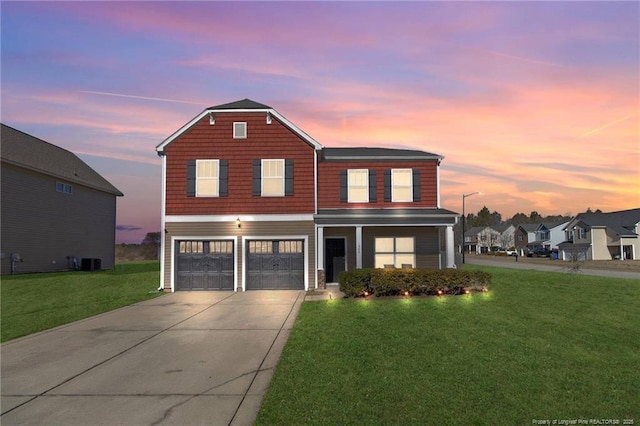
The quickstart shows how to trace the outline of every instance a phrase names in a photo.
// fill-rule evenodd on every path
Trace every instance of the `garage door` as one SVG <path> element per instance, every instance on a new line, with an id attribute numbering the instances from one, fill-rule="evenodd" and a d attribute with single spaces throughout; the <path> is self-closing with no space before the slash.
<path id="1" fill-rule="evenodd" d="M 233 241 L 223 240 L 198 240 L 194 241 L 180 241 L 176 242 L 177 262 L 177 269 L 176 290 L 234 290 L 234 266 Z"/>
<path id="2" fill-rule="evenodd" d="M 300 240 L 259 240 L 247 242 L 247 290 L 266 289 L 304 289 L 304 242 Z"/>

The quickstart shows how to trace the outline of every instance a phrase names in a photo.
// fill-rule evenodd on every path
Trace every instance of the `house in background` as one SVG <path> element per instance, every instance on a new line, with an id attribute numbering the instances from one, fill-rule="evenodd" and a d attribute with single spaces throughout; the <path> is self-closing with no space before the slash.
<path id="1" fill-rule="evenodd" d="M 271 107 L 247 99 L 205 109 L 155 148 L 163 160 L 161 288 L 168 291 L 185 290 L 208 290 L 299 289 L 322 288 L 326 282 L 335 282 L 340 271 L 376 267 L 454 267 L 453 227 L 459 215 L 440 207 L 439 167 L 443 157 L 423 151 L 379 148 L 326 148 Z"/>
<path id="2" fill-rule="evenodd" d="M 566 241 L 564 228 L 569 221 L 564 221 L 532 224 L 523 224 L 519 225 L 515 233 L 515 245 L 521 254 L 525 254 L 540 249 L 556 250 L 561 242 Z"/>
<path id="3" fill-rule="evenodd" d="M 3 124 L 0 132 L 1 142 L 1 268 L 2 274 L 57 271 L 77 268 L 92 269 L 108 269 L 114 266 L 115 244 L 116 197 L 124 195 L 73 153 Z"/>
<path id="4" fill-rule="evenodd" d="M 497 240 L 498 246 L 503 249 L 510 249 L 515 247 L 515 242 L 514 238 L 515 234 L 515 226 L 510 224 L 500 224 L 492 227 L 495 231 L 499 232 L 500 235 Z"/>
<path id="5" fill-rule="evenodd" d="M 606 260 L 619 259 L 623 260 L 636 259 L 640 256 L 640 240 L 639 236 L 640 216 L 640 208 L 606 213 L 584 213 L 580 214 L 570 221 L 563 229 L 566 233 L 566 241 L 559 244 L 560 258 L 564 260 Z"/>
<path id="6" fill-rule="evenodd" d="M 478 254 L 483 254 L 498 250 L 501 246 L 501 242 L 502 236 L 501 232 L 490 226 L 478 226 L 471 228 L 465 232 L 465 249 L 467 249 L 466 253 L 470 253 L 474 252 Z"/>

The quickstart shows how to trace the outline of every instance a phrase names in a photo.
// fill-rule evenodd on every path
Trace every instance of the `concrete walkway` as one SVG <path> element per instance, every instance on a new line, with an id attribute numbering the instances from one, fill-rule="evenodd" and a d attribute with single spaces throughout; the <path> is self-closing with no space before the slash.
<path id="1" fill-rule="evenodd" d="M 465 263 L 470 264 L 529 270 L 535 270 L 565 273 L 577 273 L 589 275 L 640 280 L 640 275 L 638 272 L 626 271 L 621 271 L 613 269 L 592 269 L 580 267 L 579 271 L 571 271 L 572 263 L 558 260 L 549 260 L 547 264 L 542 264 L 535 262 L 528 262 L 525 260 L 515 261 L 515 257 L 472 256 L 465 256 Z"/>
<path id="2" fill-rule="evenodd" d="M 2 399 L 0 423 L 4 426 L 16 425 L 250 425 L 254 421 L 271 378 L 305 295 L 304 291 L 261 291 L 257 292 L 180 292 L 167 295 L 6 343 L 1 346 L 1 387 Z"/>

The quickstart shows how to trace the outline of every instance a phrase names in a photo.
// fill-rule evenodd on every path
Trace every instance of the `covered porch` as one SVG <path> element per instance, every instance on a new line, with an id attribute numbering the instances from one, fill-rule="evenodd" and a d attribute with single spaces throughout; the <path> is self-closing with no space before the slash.
<path id="1" fill-rule="evenodd" d="M 341 271 L 365 268 L 455 268 L 455 251 L 453 227 L 457 221 L 458 214 L 444 209 L 332 209 L 320 211 L 315 217 L 317 250 L 318 287 L 323 288 L 328 283 L 338 282 L 338 276 Z"/>

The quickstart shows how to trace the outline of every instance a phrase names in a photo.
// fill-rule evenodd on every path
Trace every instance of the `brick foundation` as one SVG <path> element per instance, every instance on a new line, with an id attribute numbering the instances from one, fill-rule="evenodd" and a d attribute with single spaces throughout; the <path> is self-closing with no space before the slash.
<path id="1" fill-rule="evenodd" d="M 317 273 L 318 289 L 322 289 L 322 290 L 326 289 L 326 282 L 325 271 L 323 270 L 318 270 Z"/>

